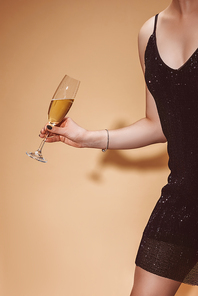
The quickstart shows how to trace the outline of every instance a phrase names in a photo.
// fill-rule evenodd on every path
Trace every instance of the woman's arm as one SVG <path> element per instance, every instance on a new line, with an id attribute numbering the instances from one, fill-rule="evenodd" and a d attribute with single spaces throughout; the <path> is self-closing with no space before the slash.
<path id="1" fill-rule="evenodd" d="M 109 130 L 109 149 L 130 149 L 137 148 L 160 142 L 166 142 L 166 139 L 163 133 L 160 122 L 155 102 L 150 92 L 146 88 L 146 112 L 145 117 L 131 125 L 126 127 L 114 130 Z M 107 142 L 107 133 L 105 130 L 95 131 L 89 131 L 82 128 L 69 118 L 65 118 L 59 127 L 54 127 L 50 131 L 50 136 L 45 142 L 52 142 L 61 141 L 67 144 L 75 147 L 79 147 L 96 148 L 102 149 L 106 148 Z M 144 55 L 149 36 L 152 34 L 154 18 L 147 21 L 140 31 L 139 36 L 138 42 L 140 61 L 144 72 Z M 45 127 L 41 132 L 41 137 L 44 137 L 47 128 Z"/>

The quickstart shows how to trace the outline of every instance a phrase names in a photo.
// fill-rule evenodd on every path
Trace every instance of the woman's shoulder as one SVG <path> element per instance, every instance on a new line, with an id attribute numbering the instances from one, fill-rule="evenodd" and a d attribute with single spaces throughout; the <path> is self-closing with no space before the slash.
<path id="1" fill-rule="evenodd" d="M 139 32 L 138 39 L 138 44 L 140 60 L 143 67 L 144 61 L 144 55 L 145 51 L 148 41 L 154 30 L 155 16 L 153 16 L 144 23 Z"/>
<path id="2" fill-rule="evenodd" d="M 151 35 L 153 32 L 154 28 L 155 16 L 153 16 L 144 23 L 139 32 L 139 38 L 141 39 L 145 39 L 149 40 L 148 39 Z"/>

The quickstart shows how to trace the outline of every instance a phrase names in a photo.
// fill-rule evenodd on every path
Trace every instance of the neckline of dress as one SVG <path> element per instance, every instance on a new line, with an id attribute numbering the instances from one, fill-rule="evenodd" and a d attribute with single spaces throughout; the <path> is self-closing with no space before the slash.
<path id="1" fill-rule="evenodd" d="M 154 35 L 153 36 L 155 40 L 155 45 L 158 56 L 160 60 L 163 64 L 165 66 L 171 70 L 172 71 L 179 71 L 183 69 L 189 62 L 194 56 L 197 53 L 198 49 L 197 47 L 195 50 L 186 61 L 187 62 L 185 62 L 178 68 L 173 68 L 167 64 L 165 63 L 160 54 L 158 48 L 157 43 L 156 32 L 155 32 L 150 36 Z"/>

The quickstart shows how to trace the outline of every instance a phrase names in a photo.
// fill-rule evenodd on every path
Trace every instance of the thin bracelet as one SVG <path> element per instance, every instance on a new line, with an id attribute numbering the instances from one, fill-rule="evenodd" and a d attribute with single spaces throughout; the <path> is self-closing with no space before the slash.
<path id="1" fill-rule="evenodd" d="M 109 144 L 109 133 L 108 129 L 105 129 L 107 133 L 107 144 L 105 149 L 102 149 L 102 152 L 106 152 L 108 150 Z"/>

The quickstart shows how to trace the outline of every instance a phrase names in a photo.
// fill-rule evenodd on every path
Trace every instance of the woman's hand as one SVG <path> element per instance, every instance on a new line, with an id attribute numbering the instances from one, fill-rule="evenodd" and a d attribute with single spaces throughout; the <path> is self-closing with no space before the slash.
<path id="1" fill-rule="evenodd" d="M 46 125 L 41 131 L 39 136 L 43 139 L 46 135 L 46 133 L 50 133 L 46 140 L 49 143 L 56 142 L 60 141 L 71 146 L 81 148 L 85 147 L 84 141 L 85 137 L 87 131 L 75 123 L 71 118 L 67 117 L 62 120 L 59 126 L 54 126 Z"/>

